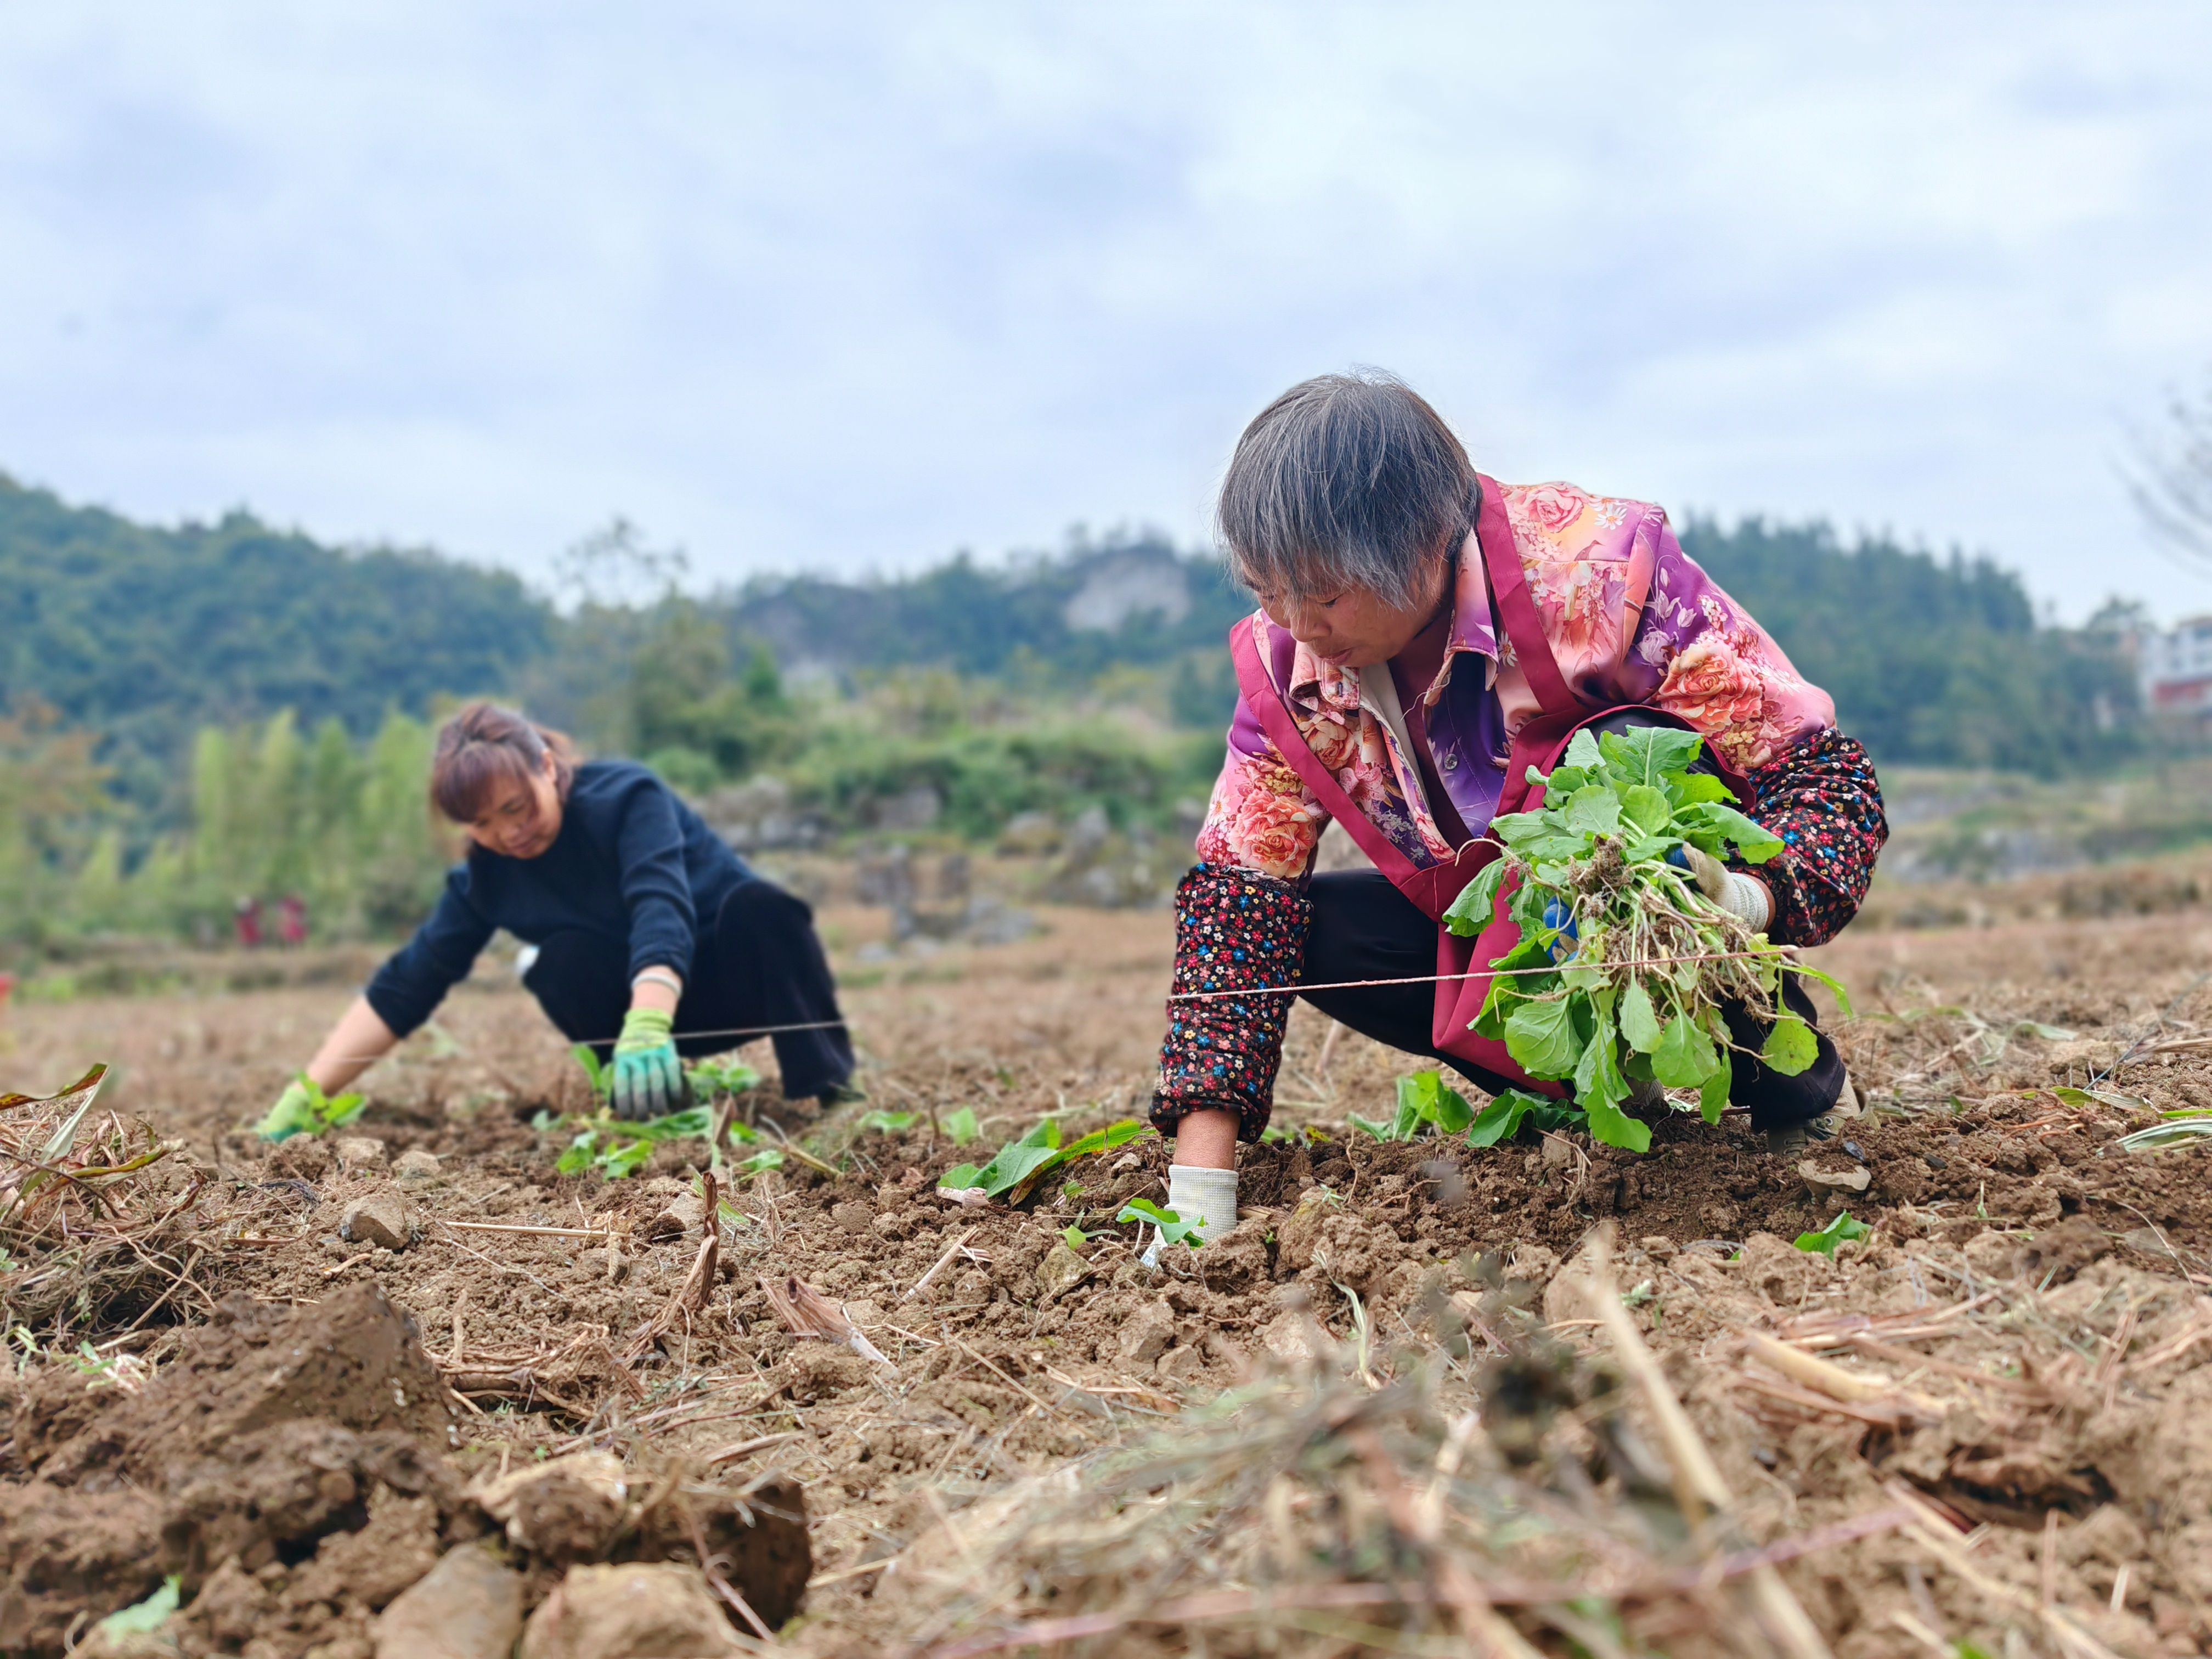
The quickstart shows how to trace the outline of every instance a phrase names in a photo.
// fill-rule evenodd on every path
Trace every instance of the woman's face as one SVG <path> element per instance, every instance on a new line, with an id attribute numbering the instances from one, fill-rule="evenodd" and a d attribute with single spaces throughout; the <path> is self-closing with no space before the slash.
<path id="1" fill-rule="evenodd" d="M 521 778 L 502 778 L 496 782 L 481 815 L 464 827 L 471 839 L 487 850 L 516 859 L 534 859 L 547 851 L 558 836 L 562 823 L 562 808 L 552 760 L 548 755 L 540 771 Z"/>
<path id="2" fill-rule="evenodd" d="M 1401 607 L 1367 589 L 1353 587 L 1302 599 L 1255 588 L 1255 596 L 1267 617 L 1331 665 L 1349 671 L 1382 665 L 1400 654 L 1436 617 L 1443 599 L 1449 563 L 1441 548 L 1426 561 L 1415 590 L 1420 597 L 1411 607 Z"/>

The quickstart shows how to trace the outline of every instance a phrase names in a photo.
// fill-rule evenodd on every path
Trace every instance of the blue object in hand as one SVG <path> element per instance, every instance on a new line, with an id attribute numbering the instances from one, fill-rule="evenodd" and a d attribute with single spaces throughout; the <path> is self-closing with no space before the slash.
<path id="1" fill-rule="evenodd" d="M 1571 952 L 1570 945 L 1577 939 L 1577 932 L 1572 911 L 1559 898 L 1547 900 L 1542 919 L 1545 927 L 1559 933 L 1549 948 L 1554 962 L 1564 960 Z"/>

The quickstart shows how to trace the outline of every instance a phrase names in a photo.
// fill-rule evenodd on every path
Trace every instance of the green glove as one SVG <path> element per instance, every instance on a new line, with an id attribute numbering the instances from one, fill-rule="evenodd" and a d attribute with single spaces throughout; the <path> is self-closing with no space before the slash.
<path id="1" fill-rule="evenodd" d="M 647 1121 L 683 1109 L 688 1101 L 688 1086 L 672 1035 L 672 1016 L 665 1011 L 634 1007 L 628 1014 L 615 1047 L 610 1103 L 615 1116 L 629 1121 Z"/>
<path id="2" fill-rule="evenodd" d="M 306 1085 L 296 1079 L 289 1084 L 256 1129 L 260 1139 L 278 1142 L 315 1127 L 316 1121 Z"/>

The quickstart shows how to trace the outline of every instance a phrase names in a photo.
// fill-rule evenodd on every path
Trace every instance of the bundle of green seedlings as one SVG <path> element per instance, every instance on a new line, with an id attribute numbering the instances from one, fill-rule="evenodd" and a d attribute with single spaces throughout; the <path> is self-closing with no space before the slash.
<path id="1" fill-rule="evenodd" d="M 1477 936 L 1503 908 L 1521 931 L 1518 945 L 1492 964 L 1498 972 L 1472 1029 L 1504 1044 L 1530 1078 L 1569 1083 L 1571 1102 L 1553 1102 L 1519 1091 L 1501 1096 L 1501 1139 L 1528 1112 L 1572 1109 L 1600 1143 L 1644 1152 L 1650 1128 L 1622 1109 L 1632 1098 L 1696 1110 L 1715 1122 L 1729 1098 L 1736 1046 L 1721 1011 L 1738 1005 L 1767 1031 L 1758 1058 L 1781 1075 L 1801 1073 L 1818 1055 L 1814 1031 L 1781 1003 L 1782 975 L 1798 973 L 1828 985 L 1848 1016 L 1844 989 L 1704 896 L 1680 857 L 1683 848 L 1756 865 L 1773 858 L 1784 843 L 1732 805 L 1734 797 L 1716 775 L 1692 771 L 1703 742 L 1692 732 L 1650 726 L 1620 734 L 1577 732 L 1559 767 L 1547 775 L 1530 768 L 1528 781 L 1544 790 L 1540 809 L 1498 817 L 1491 827 L 1504 851 L 1464 890 L 1443 918 L 1455 934 Z"/>

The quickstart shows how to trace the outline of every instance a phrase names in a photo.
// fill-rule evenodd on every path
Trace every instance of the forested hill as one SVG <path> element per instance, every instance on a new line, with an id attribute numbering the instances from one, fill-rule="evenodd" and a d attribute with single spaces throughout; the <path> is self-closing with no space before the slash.
<path id="1" fill-rule="evenodd" d="M 333 716 L 360 734 L 392 708 L 420 714 L 437 696 L 507 690 L 566 720 L 602 748 L 651 747 L 653 720 L 625 708 L 681 664 L 678 726 L 714 702 L 728 725 L 763 645 L 788 679 L 845 685 L 907 667 L 943 667 L 1006 683 L 1042 706 L 1092 690 L 1143 703 L 1192 728 L 1218 727 L 1234 695 L 1223 634 L 1249 605 L 1212 561 L 1146 534 L 1073 541 L 1059 553 L 985 565 L 962 556 L 910 576 L 856 581 L 785 576 L 632 612 L 592 607 L 567 617 L 513 576 L 419 551 L 340 550 L 236 513 L 211 526 L 151 528 L 0 477 L 0 712 L 39 699 L 105 737 L 103 757 L 133 796 L 151 801 L 195 729 L 294 709 L 304 726 Z M 1842 722 L 1884 761 L 2061 771 L 2111 758 L 2134 743 L 2132 678 L 2118 641 L 2107 631 L 2042 628 L 2019 577 L 1985 559 L 1937 558 L 1875 538 L 1845 548 L 1826 526 L 1682 525 L 1685 547 L 1775 635 L 1805 676 L 1835 696 Z"/>
<path id="2" fill-rule="evenodd" d="M 36 699 L 58 708 L 68 721 L 108 734 L 107 758 L 125 774 L 174 759 L 201 724 L 233 722 L 289 707 L 308 725 L 333 715 L 362 733 L 393 705 L 416 711 L 438 693 L 501 689 L 551 647 L 553 611 L 514 576 L 421 552 L 339 550 L 235 512 L 215 525 L 150 528 L 98 508 L 76 507 L 0 476 L 0 708 Z"/>
<path id="3" fill-rule="evenodd" d="M 1693 518 L 1680 531 L 1684 549 L 1771 633 L 1804 677 L 1835 698 L 1840 724 L 1881 761 L 2058 772 L 2118 757 L 2140 738 L 2134 719 L 2137 696 L 2131 664 L 2117 632 L 2097 625 L 2078 630 L 2039 626 L 2032 600 L 2018 575 L 1985 558 L 1937 557 L 1876 538 L 1844 550 L 1826 525 L 1788 526 L 1748 519 L 1730 530 Z"/>

